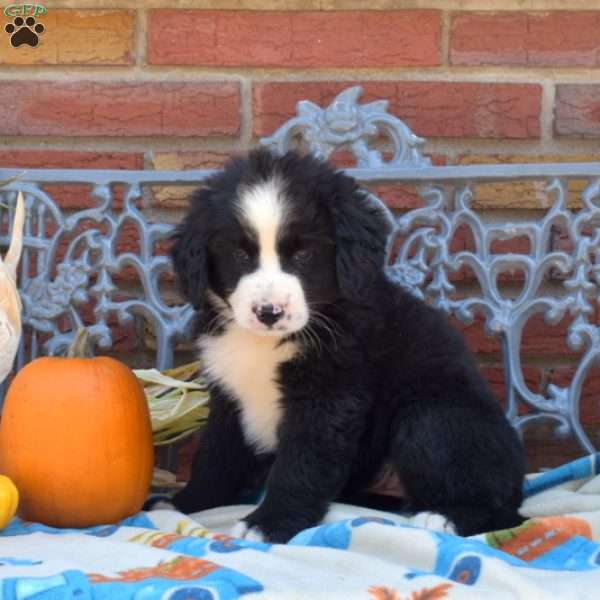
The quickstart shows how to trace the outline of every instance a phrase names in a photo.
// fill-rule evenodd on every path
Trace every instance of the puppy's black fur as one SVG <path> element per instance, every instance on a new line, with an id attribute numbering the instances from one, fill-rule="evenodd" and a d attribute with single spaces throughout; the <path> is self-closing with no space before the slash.
<path id="1" fill-rule="evenodd" d="M 318 343 L 296 333 L 280 342 L 298 344 L 302 351 L 278 368 L 282 410 L 275 453 L 256 453 L 244 437 L 237 401 L 217 382 L 211 382 L 211 415 L 194 462 L 191 482 L 174 497 L 174 505 L 185 513 L 236 502 L 241 489 L 258 483 L 267 485 L 265 499 L 246 519 L 249 526 L 257 526 L 269 541 L 284 542 L 301 530 L 319 523 L 332 500 L 354 498 L 372 483 L 383 464 L 393 464 L 404 486 L 410 510 L 439 512 L 454 523 L 459 534 L 467 535 L 514 526 L 521 522 L 517 511 L 522 499 L 524 460 L 521 444 L 477 368 L 460 334 L 449 325 L 446 316 L 388 281 L 383 270 L 390 225 L 384 212 L 347 176 L 319 160 L 290 153 L 280 158 L 260 149 L 231 162 L 192 197 L 190 212 L 176 231 L 172 257 L 185 296 L 198 311 L 197 335 L 222 336 L 226 322 L 215 328 L 215 318 L 245 270 L 227 254 L 227 245 L 244 243 L 244 232 L 236 218 L 235 203 L 240 186 L 252 186 L 277 174 L 286 181 L 286 195 L 295 226 L 311 234 L 312 264 L 299 267 L 287 262 L 282 248 L 282 264 L 299 277 L 310 305 L 324 317 L 310 324 Z"/>

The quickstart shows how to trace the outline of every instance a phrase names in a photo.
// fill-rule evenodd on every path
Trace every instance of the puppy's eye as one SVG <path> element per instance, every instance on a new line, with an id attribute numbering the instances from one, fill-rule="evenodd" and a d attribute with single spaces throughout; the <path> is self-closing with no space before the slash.
<path id="1" fill-rule="evenodd" d="M 295 251 L 292 257 L 293 261 L 298 264 L 305 264 L 310 261 L 313 255 L 312 250 L 305 248 Z"/>
<path id="2" fill-rule="evenodd" d="M 240 264 L 245 264 L 250 262 L 250 256 L 248 252 L 242 248 L 235 248 L 233 251 L 233 256 L 236 262 Z"/>

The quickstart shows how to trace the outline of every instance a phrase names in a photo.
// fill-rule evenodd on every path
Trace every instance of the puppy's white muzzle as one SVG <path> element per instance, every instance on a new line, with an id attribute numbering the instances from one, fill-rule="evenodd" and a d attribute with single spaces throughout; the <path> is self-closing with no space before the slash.
<path id="1" fill-rule="evenodd" d="M 308 308 L 300 280 L 296 276 L 280 271 L 268 271 L 264 269 L 260 269 L 241 278 L 235 290 L 229 299 L 235 321 L 241 327 L 259 334 L 280 336 L 295 332 L 303 328 L 307 324 L 309 316 Z"/>

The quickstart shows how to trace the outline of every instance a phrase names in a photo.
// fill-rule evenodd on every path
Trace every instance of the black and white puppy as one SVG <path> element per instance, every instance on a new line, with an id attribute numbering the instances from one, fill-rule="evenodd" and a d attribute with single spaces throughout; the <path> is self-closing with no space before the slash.
<path id="1" fill-rule="evenodd" d="M 408 509 L 452 524 L 461 536 L 518 525 L 525 460 L 520 442 L 479 372 L 462 339 L 442 314 L 391 283 L 383 273 L 390 219 L 351 178 L 314 158 L 290 153 L 278 158 L 266 150 L 255 150 L 245 159 L 234 159 L 192 196 L 190 211 L 175 233 L 172 259 L 185 296 L 197 310 L 197 343 L 211 391 L 210 416 L 193 465 L 191 482 L 172 499 L 176 508 L 186 513 L 237 502 L 241 489 L 264 484 L 264 500 L 236 529 L 233 534 L 283 543 L 301 530 L 319 523 L 332 500 L 354 498 L 370 485 L 385 464 L 393 466 L 407 494 Z"/>

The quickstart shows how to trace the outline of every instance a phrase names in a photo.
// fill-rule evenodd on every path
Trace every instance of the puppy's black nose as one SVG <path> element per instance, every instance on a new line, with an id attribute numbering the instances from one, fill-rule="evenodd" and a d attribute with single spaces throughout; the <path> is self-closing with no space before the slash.
<path id="1" fill-rule="evenodd" d="M 253 308 L 258 320 L 264 324 L 270 327 L 274 324 L 279 320 L 280 320 L 284 313 L 282 308 L 279 306 L 275 306 L 271 304 L 264 304 Z"/>

